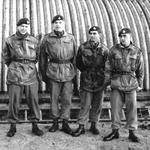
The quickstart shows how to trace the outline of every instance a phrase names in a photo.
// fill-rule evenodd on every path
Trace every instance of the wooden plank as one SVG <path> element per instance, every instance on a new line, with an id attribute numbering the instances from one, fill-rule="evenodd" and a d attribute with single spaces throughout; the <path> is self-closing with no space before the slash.
<path id="1" fill-rule="evenodd" d="M 66 31 L 70 33 L 72 33 L 72 25 L 71 18 L 69 10 L 69 6 L 68 5 L 67 0 L 61 0 L 62 4 L 62 7 L 65 20 L 66 24 L 65 22 Z"/>
<path id="2" fill-rule="evenodd" d="M 111 27 L 112 25 L 112 30 L 113 40 L 114 44 L 120 43 L 119 42 L 118 31 L 117 24 L 114 13 L 110 4 L 108 0 L 103 0 L 103 4 L 104 3 L 108 13 L 110 21 Z"/>
<path id="3" fill-rule="evenodd" d="M 62 0 L 55 0 L 56 10 L 57 14 L 59 14 L 63 16 L 64 15 L 63 12 L 61 1 Z"/>
<path id="4" fill-rule="evenodd" d="M 140 47 L 140 43 L 138 33 L 136 26 L 135 21 L 129 8 L 125 0 L 122 0 L 121 3 L 124 9 L 126 14 L 129 21 L 130 27 L 132 29 L 133 37 L 133 42 L 139 47 Z"/>
<path id="5" fill-rule="evenodd" d="M 137 108 L 150 108 L 150 102 L 148 101 L 137 101 Z M 41 110 L 49 110 L 50 108 L 50 103 L 48 102 L 43 102 L 45 103 L 40 103 L 39 105 Z M 81 105 L 81 103 L 79 102 L 72 102 L 71 109 L 80 109 Z M 108 101 L 104 101 L 102 107 L 102 109 L 110 109 L 111 107 L 110 102 Z M 0 111 L 3 110 L 7 110 L 8 108 L 8 103 L 1 103 L 0 106 Z M 20 110 L 27 110 L 29 109 L 27 104 L 21 104 L 20 106 Z M 125 105 L 123 106 L 124 110 L 126 108 Z M 61 107 L 60 104 L 59 107 Z"/>
<path id="6" fill-rule="evenodd" d="M 88 8 L 87 7 L 85 0 L 80 0 L 81 8 L 82 8 L 82 12 L 84 17 L 85 27 L 86 33 L 86 37 L 88 37 L 88 31 L 91 26 L 91 22 Z"/>
<path id="7" fill-rule="evenodd" d="M 3 0 L 1 0 L 0 3 L 0 34 L 1 32 L 0 37 L 0 54 L 2 54 L 2 48 L 3 42 L 2 44 L 3 40 L 2 42 L 3 36 L 2 38 L 3 33 L 2 35 L 3 31 L 2 32 L 3 28 Z M 3 85 L 2 78 L 2 73 L 3 75 L 2 68 L 2 57 L 1 56 L 3 55 L 0 55 L 0 91 L 2 91 L 2 83 Z"/>
<path id="8" fill-rule="evenodd" d="M 37 13 L 36 0 L 30 0 L 30 18 L 31 22 L 30 27 L 31 25 L 31 34 L 35 36 L 38 34 L 38 28 L 37 17 Z"/>
<path id="9" fill-rule="evenodd" d="M 29 0 L 23 0 L 23 17 L 29 18 L 30 20 L 30 11 Z"/>
<path id="10" fill-rule="evenodd" d="M 88 9 L 91 22 L 91 26 L 97 26 L 98 24 L 95 12 L 94 8 L 91 2 L 91 0 L 86 0 L 87 7 Z"/>
<path id="11" fill-rule="evenodd" d="M 16 19 L 17 21 L 21 18 L 23 17 L 23 0 L 16 0 Z"/>
<path id="12" fill-rule="evenodd" d="M 9 35 L 11 35 L 15 33 L 16 31 L 16 1 L 12 0 L 14 1 L 10 1 L 10 15 L 9 13 L 10 17 L 10 26 Z"/>
<path id="13" fill-rule="evenodd" d="M 115 2 L 113 1 L 115 0 L 110 0 L 110 4 L 112 9 L 113 10 L 116 21 L 118 30 L 119 31 L 124 27 L 123 22 L 121 18 L 121 14 L 119 12 L 118 7 L 117 7 Z"/>
<path id="14" fill-rule="evenodd" d="M 79 38 L 80 40 L 79 31 L 79 27 L 77 18 L 77 14 L 73 0 L 68 0 L 68 5 L 71 12 L 72 12 L 71 15 L 72 26 L 73 34 L 75 37 L 76 42 L 79 47 L 79 42 L 80 44 L 79 40 L 80 42 Z"/>
<path id="15" fill-rule="evenodd" d="M 76 7 L 76 12 L 78 12 L 77 15 L 78 25 L 79 23 L 78 27 L 79 26 L 80 42 L 78 46 L 82 43 L 86 41 L 87 39 L 86 32 L 86 28 L 84 19 L 84 15 L 82 10 L 81 3 L 80 4 L 79 0 L 75 0 L 77 1 L 74 1 L 75 9 Z"/>
<path id="16" fill-rule="evenodd" d="M 115 3 L 119 11 L 119 13 L 121 17 L 122 23 L 123 21 L 123 26 L 126 27 L 130 27 L 128 18 L 127 17 L 127 16 L 123 7 L 121 4 L 120 0 L 116 0 Z"/>
<path id="17" fill-rule="evenodd" d="M 51 18 L 50 11 L 49 2 L 50 1 L 46 0 L 43 2 L 43 8 L 44 18 L 45 32 L 46 33 L 50 33 L 51 31 Z"/>
<path id="18" fill-rule="evenodd" d="M 56 5 L 55 5 L 55 0 L 49 0 L 49 8 L 50 8 L 51 20 L 54 16 L 57 15 L 57 12 L 56 12 Z M 52 21 L 52 20 L 51 21 Z"/>
<path id="19" fill-rule="evenodd" d="M 2 36 L 3 45 L 4 47 L 4 43 L 6 39 L 9 35 L 9 30 L 10 30 L 9 26 L 10 20 L 9 9 L 10 11 L 10 5 L 9 0 L 5 0 L 3 4 L 3 25 L 2 29 L 3 27 Z M 2 70 L 1 70 L 3 74 L 2 77 L 2 91 L 7 91 L 6 78 L 7 73 L 7 69 L 6 65 L 2 64 Z"/>
<path id="20" fill-rule="evenodd" d="M 97 0 L 97 2 L 101 11 L 101 12 L 103 19 L 106 33 L 106 37 L 107 43 L 108 48 L 111 48 L 113 45 L 113 37 L 110 23 L 109 19 L 108 14 L 104 5 L 103 1 Z"/>
<path id="21" fill-rule="evenodd" d="M 100 27 L 102 34 L 101 42 L 105 44 L 107 47 L 106 33 L 106 32 L 105 28 L 104 23 L 100 9 L 96 0 L 92 0 L 94 1 L 91 1 L 93 5 L 96 17 L 99 28 Z"/>
<path id="22" fill-rule="evenodd" d="M 36 3 L 36 8 L 35 12 L 37 13 L 37 20 L 38 24 L 37 22 L 38 31 L 37 35 L 34 36 L 37 36 L 39 34 L 45 34 L 45 28 L 44 19 L 44 15 L 43 2 L 45 1 L 37 0 Z"/>

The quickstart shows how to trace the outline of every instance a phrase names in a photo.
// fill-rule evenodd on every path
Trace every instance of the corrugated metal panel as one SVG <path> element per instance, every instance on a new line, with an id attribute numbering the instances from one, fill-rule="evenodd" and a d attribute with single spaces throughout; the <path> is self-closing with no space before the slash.
<path id="1" fill-rule="evenodd" d="M 144 88 L 149 91 L 150 87 L 149 73 L 150 51 L 150 0 L 108 0 L 47 0 L 0 0 L 0 33 L 1 31 L 0 40 L 0 51 L 1 53 L 5 38 L 12 34 L 16 32 L 16 21 L 23 17 L 28 17 L 31 21 L 31 26 L 30 30 L 32 34 L 36 36 L 40 34 L 44 34 L 51 31 L 51 21 L 54 15 L 59 14 L 63 15 L 66 20 L 66 28 L 67 32 L 73 33 L 77 42 L 78 46 L 87 39 L 87 34 L 88 28 L 94 25 L 100 26 L 102 30 L 104 38 L 104 42 L 109 48 L 115 43 L 119 42 L 118 35 L 119 30 L 123 27 L 130 27 L 133 32 L 133 42 L 143 50 L 145 66 L 145 71 Z M 1 55 L 0 58 L 0 91 L 7 91 L 6 80 L 6 76 L 7 68 L 2 62 Z M 40 86 L 42 91 L 46 90 L 44 82 Z"/>

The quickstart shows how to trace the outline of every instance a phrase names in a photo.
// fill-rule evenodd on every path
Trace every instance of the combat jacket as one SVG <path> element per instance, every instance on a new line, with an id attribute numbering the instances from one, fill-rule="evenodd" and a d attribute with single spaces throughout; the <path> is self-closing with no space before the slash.
<path id="1" fill-rule="evenodd" d="M 76 61 L 76 65 L 79 70 L 81 71 L 80 82 L 80 89 L 83 89 L 90 92 L 94 92 L 98 91 L 103 90 L 103 86 L 105 77 L 105 63 L 107 59 L 108 55 L 108 50 L 103 44 L 99 43 L 97 47 L 93 48 L 90 43 L 89 41 L 86 42 L 82 44 L 81 44 L 78 50 Z"/>
<path id="2" fill-rule="evenodd" d="M 127 48 L 122 46 L 121 44 L 117 44 L 110 49 L 110 51 L 107 63 L 106 64 L 106 73 L 108 78 L 110 78 L 111 82 L 111 88 L 114 89 L 118 89 L 122 91 L 126 91 L 129 92 L 133 90 L 135 90 L 139 87 L 143 88 L 144 69 L 144 65 L 142 51 L 138 48 L 136 47 L 132 44 L 128 47 Z"/>
<path id="3" fill-rule="evenodd" d="M 40 60 L 39 67 L 42 78 L 43 81 L 46 82 L 48 78 L 49 79 L 60 82 L 64 82 L 69 81 L 73 79 L 76 73 L 75 63 L 76 53 L 76 45 L 75 41 L 74 36 L 65 32 L 63 36 L 60 38 L 57 37 L 54 32 L 52 32 L 50 33 L 45 35 L 45 36 L 40 47 Z"/>
<path id="4" fill-rule="evenodd" d="M 37 82 L 37 71 L 35 63 L 37 62 L 38 55 L 38 51 L 37 46 L 38 42 L 37 39 L 32 36 L 28 34 L 27 35 L 25 38 L 20 38 L 20 37 L 17 33 L 7 38 L 5 44 L 4 48 L 2 53 L 3 59 L 5 63 L 8 67 L 7 74 L 7 84 L 27 85 L 28 85 L 32 84 L 36 82 Z"/>

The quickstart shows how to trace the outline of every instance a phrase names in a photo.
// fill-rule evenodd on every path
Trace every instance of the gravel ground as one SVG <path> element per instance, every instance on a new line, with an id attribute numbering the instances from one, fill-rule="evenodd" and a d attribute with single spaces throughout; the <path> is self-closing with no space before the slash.
<path id="1" fill-rule="evenodd" d="M 116 140 L 105 142 L 102 141 L 102 137 L 110 133 L 111 132 L 110 123 L 99 123 L 98 126 L 100 133 L 101 134 L 96 136 L 91 134 L 88 130 L 89 126 L 89 123 L 86 127 L 86 132 L 85 134 L 80 136 L 81 137 L 73 137 L 62 132 L 63 131 L 58 131 L 54 133 L 52 133 L 48 132 L 48 124 L 39 124 L 39 127 L 44 131 L 44 135 L 41 137 L 36 136 L 31 133 L 31 124 L 23 123 L 25 124 L 18 124 L 17 127 L 17 132 L 15 136 L 11 138 L 5 136 L 9 128 L 9 124 L 0 124 L 0 150 L 150 150 L 150 130 L 144 129 L 146 130 L 139 129 L 138 132 L 138 136 L 140 137 L 141 141 L 140 143 L 133 143 L 128 140 L 128 130 L 121 128 L 120 133 L 120 138 Z M 71 129 L 75 129 L 77 128 L 77 124 L 71 124 Z"/>

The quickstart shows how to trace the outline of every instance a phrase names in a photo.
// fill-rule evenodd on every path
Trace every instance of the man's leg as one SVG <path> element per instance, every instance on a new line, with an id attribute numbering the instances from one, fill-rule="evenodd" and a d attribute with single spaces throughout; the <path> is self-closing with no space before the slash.
<path id="1" fill-rule="evenodd" d="M 37 123 L 39 121 L 40 115 L 39 103 L 37 102 L 39 102 L 38 93 L 38 83 L 34 83 L 36 84 L 33 84 L 25 86 L 25 94 L 27 102 L 28 105 L 30 109 L 29 110 L 30 116 L 29 120 L 30 119 L 32 123 L 32 132 L 36 135 L 40 136 L 44 134 L 43 131 L 38 128 Z"/>
<path id="2" fill-rule="evenodd" d="M 96 124 L 98 121 L 102 108 L 103 101 L 104 97 L 104 91 L 97 91 L 99 92 L 94 92 L 93 94 L 93 98 L 91 102 L 91 107 L 89 117 L 91 124 L 91 126 L 90 131 L 94 134 L 99 134 L 99 130 L 97 129 Z"/>
<path id="3" fill-rule="evenodd" d="M 8 85 L 9 102 L 8 115 L 8 121 L 9 121 L 11 125 L 10 124 L 10 129 L 7 134 L 8 137 L 11 137 L 15 135 L 16 131 L 16 123 L 19 119 L 18 118 L 19 105 L 20 105 L 21 96 L 23 88 L 23 87 L 16 85 Z"/>
<path id="4" fill-rule="evenodd" d="M 72 134 L 72 131 L 68 124 L 68 121 L 70 117 L 70 112 L 71 104 L 73 93 L 73 88 L 72 81 L 67 81 L 69 82 L 64 82 L 62 86 L 61 97 L 61 113 L 60 118 L 63 119 L 62 130 L 63 131 L 66 133 L 71 134 Z"/>
<path id="5" fill-rule="evenodd" d="M 48 82 L 50 90 L 50 104 L 51 116 L 53 120 L 53 125 L 49 128 L 49 132 L 56 132 L 59 128 L 58 119 L 60 115 L 59 110 L 59 97 L 61 89 L 62 83 L 53 81 L 54 80 L 49 80 L 49 84 Z"/>
<path id="6" fill-rule="evenodd" d="M 118 131 L 120 127 L 121 123 L 122 112 L 122 108 L 124 103 L 124 96 L 123 92 L 116 90 L 112 90 L 110 98 L 111 106 L 112 124 L 112 133 L 111 133 L 107 136 L 102 139 L 105 141 L 109 141 L 113 139 L 119 138 L 119 133 Z"/>
<path id="7" fill-rule="evenodd" d="M 76 137 L 81 135 L 82 134 L 86 133 L 85 132 L 85 131 L 84 127 L 88 120 L 89 114 L 91 103 L 91 102 L 93 95 L 91 92 L 88 92 L 83 90 L 83 92 L 82 90 L 80 94 L 81 104 L 81 108 L 79 114 L 78 120 L 79 126 L 78 128 L 72 135 Z"/>
<path id="8" fill-rule="evenodd" d="M 136 133 L 134 133 L 138 126 L 137 123 L 137 104 L 136 95 L 136 91 L 133 91 L 129 93 L 126 93 L 125 101 L 126 107 L 127 112 L 126 110 L 126 116 L 127 122 L 126 126 L 129 130 L 129 139 L 134 142 L 138 142 L 140 141 L 139 138 L 134 134 Z"/>

